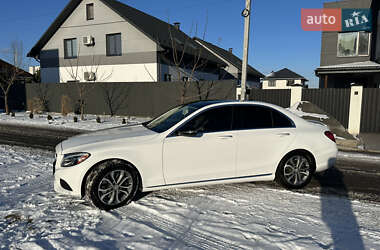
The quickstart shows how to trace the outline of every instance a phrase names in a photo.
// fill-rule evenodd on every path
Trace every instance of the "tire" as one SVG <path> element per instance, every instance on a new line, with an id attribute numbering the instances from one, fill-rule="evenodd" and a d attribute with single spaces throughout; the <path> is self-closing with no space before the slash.
<path id="1" fill-rule="evenodd" d="M 124 206 L 130 203 L 136 194 L 139 185 L 136 171 L 130 166 L 124 163 L 114 161 L 110 161 L 101 164 L 94 168 L 88 176 L 86 181 L 85 192 L 85 199 L 91 203 L 94 206 L 102 210 L 109 210 Z"/>
<path id="2" fill-rule="evenodd" d="M 283 158 L 280 163 L 277 169 L 276 174 L 276 181 L 281 185 L 289 189 L 299 189 L 304 187 L 309 184 L 311 180 L 314 173 L 315 168 L 314 163 L 310 155 L 302 152 L 295 152 Z"/>

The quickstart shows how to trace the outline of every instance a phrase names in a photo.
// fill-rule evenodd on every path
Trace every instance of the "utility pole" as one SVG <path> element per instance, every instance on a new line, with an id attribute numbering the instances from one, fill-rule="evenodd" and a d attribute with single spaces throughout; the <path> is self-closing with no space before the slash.
<path id="1" fill-rule="evenodd" d="M 244 29 L 244 38 L 243 59 L 242 67 L 241 84 L 241 96 L 240 100 L 245 102 L 246 95 L 246 91 L 247 71 L 248 62 L 249 42 L 250 23 L 251 9 L 251 0 L 246 0 L 246 6 L 242 13 L 242 17 L 243 16 L 245 20 Z"/>

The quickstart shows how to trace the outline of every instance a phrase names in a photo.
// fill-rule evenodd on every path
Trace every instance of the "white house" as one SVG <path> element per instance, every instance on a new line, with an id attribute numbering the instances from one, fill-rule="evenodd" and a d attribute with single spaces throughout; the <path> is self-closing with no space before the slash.
<path id="1" fill-rule="evenodd" d="M 306 87 L 306 83 L 308 80 L 304 77 L 286 68 L 285 68 L 275 72 L 273 72 L 266 76 L 262 81 L 262 89 L 291 89 L 292 87 L 299 86 Z"/>
<path id="2" fill-rule="evenodd" d="M 180 24 L 171 25 L 154 17 L 115 0 L 71 0 L 28 54 L 40 62 L 41 68 L 41 82 L 46 83 L 83 82 L 90 81 L 115 82 L 147 82 L 189 80 L 218 80 L 220 76 L 220 69 L 226 66 L 224 62 L 204 48 L 180 30 Z M 204 66 L 195 72 L 191 72 L 194 56 L 202 55 L 200 61 Z M 183 59 L 179 64 L 174 62 L 173 49 Z"/>

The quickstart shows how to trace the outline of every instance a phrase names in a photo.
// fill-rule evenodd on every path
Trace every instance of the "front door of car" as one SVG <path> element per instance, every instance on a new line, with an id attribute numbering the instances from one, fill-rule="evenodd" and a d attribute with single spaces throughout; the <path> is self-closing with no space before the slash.
<path id="1" fill-rule="evenodd" d="M 285 151 L 294 140 L 295 136 L 295 128 L 293 122 L 283 114 L 278 111 L 271 108 L 259 105 L 236 105 L 234 112 L 234 124 L 233 126 L 236 131 L 237 147 L 237 176 L 248 176 L 268 174 L 274 174 L 278 163 L 284 155 Z"/>
<path id="2" fill-rule="evenodd" d="M 163 147 L 163 167 L 166 184 L 183 184 L 195 182 L 203 182 L 228 178 L 235 177 L 236 139 L 232 129 L 232 106 L 219 107 L 211 108 L 195 116 L 165 139 Z"/>

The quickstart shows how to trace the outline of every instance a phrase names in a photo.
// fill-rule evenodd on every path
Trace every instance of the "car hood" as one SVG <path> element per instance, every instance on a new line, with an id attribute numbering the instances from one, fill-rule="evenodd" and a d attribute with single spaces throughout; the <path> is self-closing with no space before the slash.
<path id="1" fill-rule="evenodd" d="M 93 132 L 72 137 L 66 140 L 61 143 L 61 152 L 62 152 L 68 149 L 77 147 L 85 145 L 93 144 L 97 143 L 130 138 L 134 140 L 144 140 L 157 134 L 157 133 L 144 127 L 143 125 L 135 125 L 131 126 L 125 126 L 114 128 L 101 130 Z"/>

